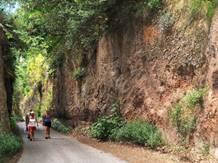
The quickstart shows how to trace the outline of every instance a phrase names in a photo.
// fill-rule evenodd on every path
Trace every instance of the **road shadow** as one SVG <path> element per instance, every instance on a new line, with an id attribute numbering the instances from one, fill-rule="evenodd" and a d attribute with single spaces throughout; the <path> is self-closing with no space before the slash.
<path id="1" fill-rule="evenodd" d="M 66 138 L 62 137 L 51 137 L 50 140 L 54 139 L 57 140 L 66 140 Z M 49 140 L 49 139 L 48 138 L 48 140 Z"/>

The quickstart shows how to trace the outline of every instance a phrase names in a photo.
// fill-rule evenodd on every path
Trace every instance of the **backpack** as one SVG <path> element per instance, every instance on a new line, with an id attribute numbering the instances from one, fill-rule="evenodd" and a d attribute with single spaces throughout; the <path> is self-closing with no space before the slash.
<path id="1" fill-rule="evenodd" d="M 50 116 L 45 116 L 44 121 L 44 123 L 51 123 L 51 119 Z"/>

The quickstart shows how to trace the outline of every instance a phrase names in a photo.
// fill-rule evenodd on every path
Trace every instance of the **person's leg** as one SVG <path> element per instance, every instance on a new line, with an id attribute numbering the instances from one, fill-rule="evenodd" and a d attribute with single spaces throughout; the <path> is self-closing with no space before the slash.
<path id="1" fill-rule="evenodd" d="M 28 130 L 27 134 L 27 138 L 30 139 L 30 132 Z"/>
<path id="2" fill-rule="evenodd" d="M 34 138 L 35 133 L 35 129 L 37 128 L 33 127 L 32 130 L 32 138 Z"/>
<path id="3" fill-rule="evenodd" d="M 29 129 L 30 141 L 34 140 L 33 139 L 33 130 L 31 126 Z"/>
<path id="4" fill-rule="evenodd" d="M 45 134 L 45 138 L 48 139 L 48 126 L 45 126 L 45 132 L 46 130 Z"/>
<path id="5" fill-rule="evenodd" d="M 30 137 L 29 136 L 28 125 L 26 125 L 26 127 L 25 131 L 27 135 L 28 140 Z"/>
<path id="6" fill-rule="evenodd" d="M 27 138 L 30 139 L 30 130 L 28 125 L 27 130 Z"/>
<path id="7" fill-rule="evenodd" d="M 44 126 L 45 134 L 45 139 L 47 136 L 47 126 Z"/>
<path id="8" fill-rule="evenodd" d="M 48 138 L 50 138 L 50 127 L 48 127 Z"/>

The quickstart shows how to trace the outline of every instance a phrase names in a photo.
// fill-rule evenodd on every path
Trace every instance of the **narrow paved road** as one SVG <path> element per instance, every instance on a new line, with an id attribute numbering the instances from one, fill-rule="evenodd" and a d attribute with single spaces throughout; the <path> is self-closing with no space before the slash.
<path id="1" fill-rule="evenodd" d="M 22 134 L 24 142 L 24 150 L 22 155 L 18 163 L 125 163 L 125 161 L 121 161 L 120 159 L 116 158 L 110 154 L 108 154 L 88 146 L 81 143 L 68 137 L 58 133 L 54 131 L 53 130 L 51 134 L 52 138 L 48 140 L 44 139 L 43 130 L 42 125 L 38 128 L 36 133 L 35 140 L 31 142 L 26 138 L 26 134 L 24 132 L 24 123 L 19 123 L 18 125 Z"/>

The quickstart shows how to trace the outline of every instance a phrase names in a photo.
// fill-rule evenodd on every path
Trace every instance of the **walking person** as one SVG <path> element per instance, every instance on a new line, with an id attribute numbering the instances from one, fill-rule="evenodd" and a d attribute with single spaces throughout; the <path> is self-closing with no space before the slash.
<path id="1" fill-rule="evenodd" d="M 36 129 L 36 124 L 38 127 L 38 123 L 34 112 L 33 113 L 32 109 L 29 115 L 29 119 L 28 128 L 29 138 L 31 142 L 33 140 Z"/>
<path id="2" fill-rule="evenodd" d="M 49 111 L 46 111 L 45 115 L 43 115 L 43 125 L 45 128 L 45 139 L 50 139 L 51 138 L 50 135 L 51 121 L 51 116 Z"/>

